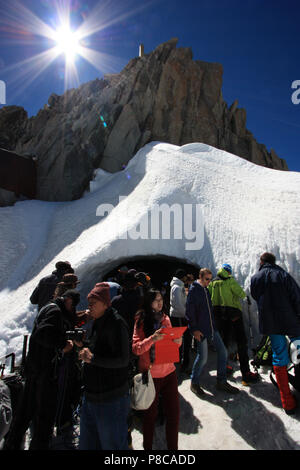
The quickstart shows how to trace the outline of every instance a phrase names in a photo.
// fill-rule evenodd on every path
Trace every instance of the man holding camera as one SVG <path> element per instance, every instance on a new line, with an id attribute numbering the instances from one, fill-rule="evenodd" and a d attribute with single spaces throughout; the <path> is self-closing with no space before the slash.
<path id="1" fill-rule="evenodd" d="M 30 450 L 45 450 L 49 449 L 57 412 L 59 388 L 59 370 L 61 358 L 71 352 L 73 348 L 73 342 L 67 339 L 66 331 L 74 329 L 77 319 L 75 308 L 80 300 L 80 293 L 75 290 L 68 290 L 62 296 L 44 306 L 40 311 L 35 320 L 29 343 L 29 349 L 25 365 L 25 387 L 18 406 L 17 412 L 4 447 L 6 449 L 16 450 L 21 448 L 25 433 L 32 421 L 32 432 Z"/>
<path id="2" fill-rule="evenodd" d="M 84 391 L 80 423 L 80 435 L 79 450 L 128 450 L 128 436 L 127 419 L 129 411 L 129 391 L 128 376 L 129 354 L 129 341 L 128 328 L 126 322 L 111 305 L 110 287 L 106 282 L 96 284 L 88 296 L 90 315 L 94 321 L 88 337 L 79 354 L 79 358 L 84 362 L 83 371 L 83 379 Z"/>

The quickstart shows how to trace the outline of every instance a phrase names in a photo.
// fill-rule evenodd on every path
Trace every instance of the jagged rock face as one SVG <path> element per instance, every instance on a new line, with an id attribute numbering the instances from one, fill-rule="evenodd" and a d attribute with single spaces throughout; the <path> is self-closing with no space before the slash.
<path id="1" fill-rule="evenodd" d="M 0 148 L 3 148 L 7 150 L 14 150 L 20 137 L 23 135 L 26 130 L 26 126 L 28 118 L 27 112 L 21 107 L 15 106 L 4 106 L 0 111 Z"/>
<path id="2" fill-rule="evenodd" d="M 237 107 L 237 101 L 229 108 L 223 99 L 221 91 L 223 70 L 221 65 L 193 60 L 190 48 L 176 48 L 177 38 L 158 46 L 152 53 L 131 60 L 120 74 L 106 76 L 68 91 L 63 96 L 51 95 L 46 106 L 34 117 L 27 119 L 26 111 L 10 139 L 10 148 L 21 154 L 34 154 L 38 159 L 38 199 L 59 201 L 80 198 L 92 178 L 95 167 L 112 172 L 120 171 L 138 150 L 150 141 L 161 141 L 179 145 L 195 142 L 202 142 L 240 156 L 255 163 L 272 168 L 287 170 L 286 162 L 277 156 L 275 151 L 268 152 L 265 146 L 256 142 L 255 138 L 246 128 L 246 111 Z M 6 129 L 5 116 L 0 109 L 0 124 Z M 0 130 L 0 144 L 4 146 L 3 134 Z M 23 108 L 18 108 L 20 119 Z"/>

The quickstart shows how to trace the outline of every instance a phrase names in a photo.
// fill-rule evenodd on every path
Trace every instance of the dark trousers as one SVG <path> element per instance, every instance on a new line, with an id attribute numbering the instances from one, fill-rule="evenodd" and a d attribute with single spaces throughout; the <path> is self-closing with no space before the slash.
<path id="1" fill-rule="evenodd" d="M 58 397 L 57 402 L 58 404 L 56 416 L 56 425 L 59 432 L 62 427 L 73 424 L 73 413 L 80 403 L 81 393 L 80 367 L 78 363 L 72 355 L 68 354 L 61 359 L 58 369 Z"/>
<path id="2" fill-rule="evenodd" d="M 80 425 L 80 433 L 79 450 L 128 450 L 128 430 L 127 421 L 130 403 L 129 392 L 120 397 L 115 398 L 110 401 L 100 402 L 91 402 L 84 396 L 81 410 Z"/>
<path id="3" fill-rule="evenodd" d="M 162 404 L 166 421 L 166 438 L 168 450 L 177 450 L 178 448 L 179 411 L 179 404 L 178 387 L 176 371 L 175 371 L 165 377 L 161 378 L 153 378 L 156 391 L 155 399 L 149 409 L 143 412 L 143 428 L 144 450 L 151 450 L 152 448 L 155 426 L 158 410 L 158 402 L 161 395 L 162 400 Z"/>
<path id="4" fill-rule="evenodd" d="M 250 371 L 249 364 L 248 347 L 246 335 L 242 317 L 241 317 L 236 320 L 232 321 L 231 319 L 219 317 L 217 320 L 218 329 L 222 337 L 224 343 L 227 349 L 232 339 L 237 345 L 238 355 L 239 356 L 240 368 L 242 375 L 243 375 Z"/>
<path id="5" fill-rule="evenodd" d="M 190 355 L 192 339 L 192 336 L 189 330 L 189 328 L 187 328 L 183 335 L 183 341 L 181 346 L 179 350 L 180 358 L 181 363 L 183 367 L 188 367 L 190 360 Z M 173 327 L 187 326 L 188 324 L 187 320 L 184 318 L 175 317 L 171 317 L 171 322 Z"/>
<path id="6" fill-rule="evenodd" d="M 23 392 L 19 402 L 15 417 L 5 443 L 5 449 L 16 450 L 21 449 L 25 433 L 32 423 L 32 437 L 30 445 L 30 450 L 48 450 L 50 444 L 55 420 L 57 401 L 57 382 L 46 376 L 29 376 L 26 380 Z"/>

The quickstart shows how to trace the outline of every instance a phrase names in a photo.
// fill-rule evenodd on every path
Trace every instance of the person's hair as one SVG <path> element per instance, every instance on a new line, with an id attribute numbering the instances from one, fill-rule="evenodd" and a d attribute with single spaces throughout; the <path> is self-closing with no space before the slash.
<path id="1" fill-rule="evenodd" d="M 57 284 L 53 295 L 53 300 L 57 299 L 57 298 L 62 296 L 67 290 L 76 288 L 76 283 L 66 284 L 68 283 L 61 282 Z"/>
<path id="2" fill-rule="evenodd" d="M 143 306 L 143 310 L 141 312 L 137 325 L 139 328 L 142 322 L 145 335 L 146 338 L 153 334 L 154 332 L 154 320 L 152 304 L 158 294 L 162 295 L 161 294 L 159 290 L 151 288 L 145 294 Z M 164 306 L 163 309 L 164 311 Z"/>
<path id="3" fill-rule="evenodd" d="M 64 300 L 67 298 L 71 298 L 73 307 L 75 307 L 79 304 L 80 300 L 80 293 L 75 289 L 68 289 L 67 291 L 62 294 L 61 298 Z"/>
<path id="4" fill-rule="evenodd" d="M 199 272 L 199 278 L 202 279 L 203 279 L 205 275 L 210 274 L 212 275 L 211 269 L 210 271 L 208 268 L 201 268 Z"/>
<path id="5" fill-rule="evenodd" d="M 175 277 L 179 279 L 183 279 L 186 275 L 186 271 L 182 269 L 177 269 L 174 274 L 174 278 Z"/>
<path id="6" fill-rule="evenodd" d="M 58 261 L 55 265 L 56 268 L 59 273 L 74 273 L 74 269 L 71 266 L 70 262 L 66 261 Z"/>
<path id="7" fill-rule="evenodd" d="M 260 257 L 260 261 L 263 263 L 266 263 L 275 264 L 276 260 L 276 258 L 274 254 L 268 252 L 264 252 Z"/>
<path id="8" fill-rule="evenodd" d="M 131 270 L 126 273 L 124 278 L 122 282 L 121 283 L 123 289 L 125 290 L 129 290 L 134 289 L 136 288 L 138 284 L 138 280 L 135 278 L 135 274 L 132 272 L 130 272 L 134 270 Z"/>

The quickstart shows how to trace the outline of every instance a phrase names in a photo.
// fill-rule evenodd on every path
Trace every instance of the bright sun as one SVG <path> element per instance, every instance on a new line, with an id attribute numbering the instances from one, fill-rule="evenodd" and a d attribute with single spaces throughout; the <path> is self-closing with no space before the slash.
<path id="1" fill-rule="evenodd" d="M 67 61 L 72 63 L 75 58 L 76 54 L 78 54 L 80 50 L 80 44 L 78 36 L 75 31 L 74 33 L 68 26 L 64 26 L 55 31 L 55 40 L 57 44 L 57 51 L 59 54 L 64 53 Z"/>
<path id="2" fill-rule="evenodd" d="M 47 3 L 52 10 L 49 20 L 49 24 L 35 14 L 18 0 L 7 2 L 5 12 L 1 11 L 0 26 L 0 33 L 7 31 L 12 38 L 16 37 L 22 48 L 25 34 L 38 44 L 47 45 L 44 50 L 16 63 L 10 70 L 16 70 L 17 79 L 20 83 L 18 89 L 21 93 L 58 58 L 64 56 L 64 76 L 61 75 L 62 67 L 55 68 L 56 75 L 61 81 L 64 77 L 64 85 L 65 90 L 71 87 L 79 87 L 80 81 L 77 65 L 83 70 L 86 61 L 102 73 L 114 72 L 119 69 L 123 62 L 119 58 L 98 49 L 106 45 L 98 35 L 96 50 L 88 45 L 96 40 L 95 35 L 112 26 L 121 23 L 144 8 L 151 0 L 141 2 L 139 7 L 129 10 L 127 1 L 115 2 L 105 1 L 91 2 L 64 0 L 47 1 L 35 3 Z M 95 7 L 89 7 L 86 3 L 95 3 Z M 118 3 L 115 9 L 110 7 L 112 3 Z M 40 36 L 48 40 L 41 43 Z M 1 56 L 0 58 L 0 70 L 1 68 Z M 75 20 L 72 24 L 71 19 Z"/>

